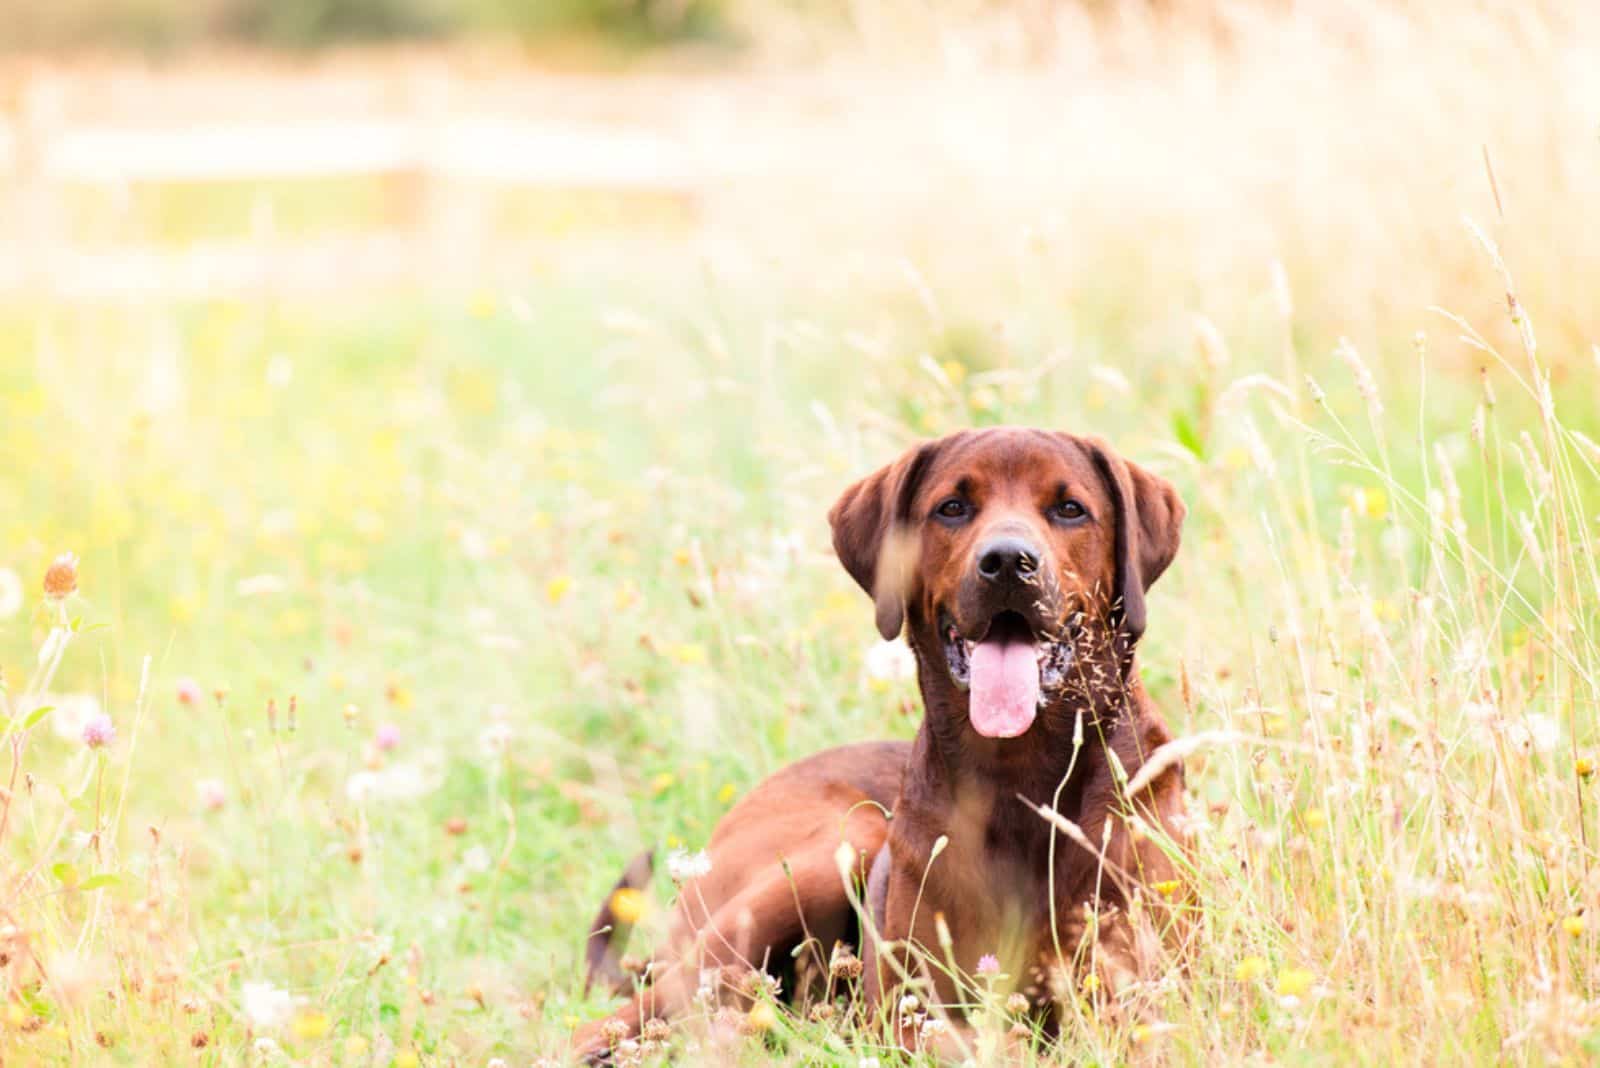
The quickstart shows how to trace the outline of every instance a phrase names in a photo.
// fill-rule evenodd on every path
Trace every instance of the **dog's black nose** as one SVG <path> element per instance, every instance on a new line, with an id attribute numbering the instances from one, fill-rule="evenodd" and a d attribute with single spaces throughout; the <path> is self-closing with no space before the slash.
<path id="1" fill-rule="evenodd" d="M 1040 553 L 1034 546 L 1024 539 L 1014 536 L 1000 536 L 984 542 L 978 549 L 978 573 L 984 579 L 991 582 L 1030 581 L 1039 568 Z"/>

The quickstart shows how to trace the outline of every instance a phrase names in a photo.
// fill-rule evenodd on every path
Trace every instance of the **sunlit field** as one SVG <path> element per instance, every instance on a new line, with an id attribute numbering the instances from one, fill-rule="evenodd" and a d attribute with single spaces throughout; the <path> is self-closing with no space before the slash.
<path id="1" fill-rule="evenodd" d="M 698 850 L 735 798 L 782 764 L 836 743 L 913 734 L 920 711 L 907 653 L 879 647 L 869 602 L 832 558 L 825 513 L 843 487 L 923 436 L 1009 421 L 1097 434 L 1176 483 L 1189 508 L 1181 554 L 1152 592 L 1143 677 L 1189 754 L 1196 948 L 1129 994 L 1137 1011 L 1104 1012 L 1104 990 L 1067 990 L 1064 1032 L 1038 1063 L 1585 1063 L 1600 1056 L 1600 863 L 1594 770 L 1600 758 L 1600 300 L 1600 24 L 1579 5 L 1369 5 L 1326 16 L 1239 6 L 1202 20 L 1135 10 L 938 22 L 889 9 L 856 9 L 803 133 L 809 165 L 691 198 L 546 192 L 501 200 L 447 265 L 418 255 L 377 283 L 121 295 L 25 285 L 0 297 L 0 859 L 0 1050 L 7 1063 L 442 1065 L 561 1063 L 571 1031 L 612 1004 L 583 994 L 584 931 L 625 863 L 643 848 Z M 229 233 L 276 256 L 293 237 L 381 218 L 383 190 L 345 184 L 68 194 L 64 232 L 170 248 Z M 623 1060 L 843 1065 L 919 1063 L 844 1008 L 823 1021 L 762 1004 L 731 1021 L 703 1011 Z M 789 14 L 744 76 L 778 117 L 791 89 L 761 70 L 798 50 Z M 642 923 L 663 919 L 675 891 L 662 864 Z M 266 202 L 278 203 L 276 236 L 259 239 Z M 1012 1027 L 997 998 L 986 1034 Z"/>

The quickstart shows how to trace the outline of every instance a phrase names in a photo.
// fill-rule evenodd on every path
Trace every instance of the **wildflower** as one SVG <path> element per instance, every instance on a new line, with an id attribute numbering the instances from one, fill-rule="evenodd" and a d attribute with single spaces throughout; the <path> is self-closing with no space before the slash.
<path id="1" fill-rule="evenodd" d="M 349 777 L 346 784 L 346 796 L 353 802 L 411 800 L 430 794 L 441 784 L 442 777 L 437 769 L 410 762 L 393 763 L 380 771 L 360 771 Z"/>
<path id="2" fill-rule="evenodd" d="M 664 1042 L 670 1037 L 671 1032 L 670 1025 L 664 1020 L 656 1016 L 645 1021 L 641 1031 L 641 1037 L 647 1041 Z"/>
<path id="3" fill-rule="evenodd" d="M 616 890 L 611 896 L 609 903 L 612 911 L 620 923 L 632 925 L 637 923 L 649 912 L 649 900 L 643 892 L 635 888 L 624 887 Z"/>
<path id="4" fill-rule="evenodd" d="M 347 1037 L 343 1045 L 346 1061 L 359 1061 L 364 1058 L 369 1048 L 369 1043 L 363 1035 L 353 1034 Z"/>
<path id="5" fill-rule="evenodd" d="M 467 871 L 480 874 L 488 870 L 492 863 L 492 859 L 487 849 L 481 845 L 475 845 L 467 850 L 462 857 L 462 865 Z"/>
<path id="6" fill-rule="evenodd" d="M 1511 744 L 1525 753 L 1549 753 L 1561 739 L 1561 725 L 1552 717 L 1539 713 L 1527 713 L 1520 722 L 1512 721 L 1506 724 L 1506 735 Z"/>
<path id="7" fill-rule="evenodd" d="M 208 811 L 218 811 L 226 805 L 227 793 L 225 785 L 220 779 L 212 778 L 199 779 L 195 784 L 197 794 L 202 808 Z"/>
<path id="8" fill-rule="evenodd" d="M 1565 917 L 1562 922 L 1562 927 L 1569 936 L 1575 939 L 1581 937 L 1585 930 L 1585 918 L 1580 914 L 1572 914 Z"/>
<path id="9" fill-rule="evenodd" d="M 921 1025 L 920 1032 L 921 1039 L 926 1043 L 932 1044 L 948 1036 L 950 1032 L 950 1025 L 944 1020 L 930 1017 L 924 1020 Z"/>
<path id="10" fill-rule="evenodd" d="M 203 695 L 202 687 L 193 679 L 186 676 L 177 680 L 175 688 L 177 700 L 180 704 L 192 707 L 197 706 L 201 702 Z"/>
<path id="11" fill-rule="evenodd" d="M 269 387 L 275 389 L 282 389 L 287 387 L 292 380 L 294 371 L 293 362 L 287 355 L 279 353 L 272 356 L 268 362 L 266 369 L 266 381 Z"/>
<path id="12" fill-rule="evenodd" d="M 684 665 L 699 665 L 707 662 L 707 651 L 703 644 L 695 643 L 678 643 L 671 647 L 670 653 L 673 659 Z"/>
<path id="13" fill-rule="evenodd" d="M 43 587 L 46 597 L 58 601 L 70 596 L 78 590 L 78 558 L 75 553 L 67 552 L 58 556 L 47 569 L 44 579 Z"/>
<path id="14" fill-rule="evenodd" d="M 493 759 L 502 756 L 509 750 L 514 737 L 514 730 L 509 724 L 502 722 L 493 722 L 481 730 L 478 737 L 478 744 L 484 756 Z"/>
<path id="15" fill-rule="evenodd" d="M 716 796 L 717 800 L 720 804 L 729 804 L 737 794 L 737 789 L 734 783 L 728 782 L 723 785 L 719 790 Z"/>
<path id="16" fill-rule="evenodd" d="M 299 1015 L 293 1020 L 292 1031 L 296 1038 L 306 1041 L 314 1041 L 325 1037 L 331 1028 L 331 1021 L 326 1013 L 319 1011 L 311 1011 Z"/>
<path id="17" fill-rule="evenodd" d="M 1307 969 L 1287 968 L 1280 972 L 1277 984 L 1277 992 L 1280 997 L 1291 997 L 1298 998 L 1303 996 L 1310 990 L 1314 977 L 1313 973 Z"/>
<path id="18" fill-rule="evenodd" d="M 265 982 L 248 982 L 243 985 L 241 992 L 241 1003 L 243 1012 L 253 1028 L 260 1030 L 275 1030 L 287 1021 L 293 1008 L 293 999 L 288 992 Z"/>
<path id="19" fill-rule="evenodd" d="M 20 698 L 16 704 L 16 714 L 20 719 L 42 707 L 51 705 L 54 709 L 48 721 L 54 734 L 63 741 L 76 743 L 82 740 L 84 729 L 102 710 L 99 700 L 91 694 L 59 695 L 45 693 L 33 698 Z"/>
<path id="20" fill-rule="evenodd" d="M 772 1029 L 778 1022 L 776 1012 L 770 1002 L 760 1001 L 752 1006 L 747 1016 L 747 1025 L 754 1032 L 764 1032 Z"/>
<path id="21" fill-rule="evenodd" d="M 977 963 L 976 972 L 978 976 L 997 976 L 1000 971 L 1000 965 L 996 956 L 992 953 L 982 955 Z"/>
<path id="22" fill-rule="evenodd" d="M 1019 1015 L 1028 1011 L 1030 1007 L 1030 1003 L 1026 995 L 1019 992 L 1010 995 L 1007 999 L 1005 1007 L 1007 1012 L 1015 1015 Z"/>
<path id="23" fill-rule="evenodd" d="M 1241 959 L 1235 969 L 1235 978 L 1241 982 L 1251 982 L 1261 977 L 1266 973 L 1268 966 L 1267 962 L 1263 957 L 1251 955 Z"/>
<path id="24" fill-rule="evenodd" d="M 1576 760 L 1574 764 L 1574 771 L 1582 778 L 1587 779 L 1593 776 L 1595 769 L 1595 763 L 1591 758 L 1585 757 L 1581 757 Z"/>
<path id="25" fill-rule="evenodd" d="M 1152 884 L 1152 888 L 1164 897 L 1172 897 L 1180 887 L 1180 882 L 1177 880 L 1164 880 Z"/>
<path id="26" fill-rule="evenodd" d="M 550 579 L 546 586 L 546 598 L 552 604 L 559 604 L 570 591 L 572 586 L 572 581 L 569 576 L 561 575 Z"/>
<path id="27" fill-rule="evenodd" d="M 837 980 L 854 980 L 862 974 L 863 963 L 853 952 L 850 947 L 842 943 L 836 943 L 830 956 L 830 976 Z"/>
<path id="28" fill-rule="evenodd" d="M 84 744 L 92 749 L 99 749 L 110 745 L 115 742 L 116 733 L 114 725 L 110 717 L 103 713 L 99 713 L 90 719 L 83 728 L 82 736 Z"/>
<path id="29" fill-rule="evenodd" d="M 875 682 L 886 683 L 914 678 L 916 671 L 915 655 L 904 641 L 896 639 L 891 641 L 879 641 L 869 648 L 864 659 L 865 670 L 868 678 Z"/>
<path id="30" fill-rule="evenodd" d="M 414 1049 L 408 1047 L 396 1052 L 391 1062 L 392 1068 L 420 1068 L 420 1057 Z"/>
<path id="31" fill-rule="evenodd" d="M 25 600 L 22 581 L 16 572 L 8 568 L 0 568 L 0 619 L 10 618 L 20 612 Z"/>
<path id="32" fill-rule="evenodd" d="M 263 573 L 240 579 L 236 584 L 236 593 L 242 598 L 277 595 L 285 592 L 288 588 L 287 582 L 280 576 Z"/>
<path id="33" fill-rule="evenodd" d="M 668 860 L 668 868 L 670 876 L 674 882 L 679 883 L 702 877 L 711 871 L 711 861 L 708 854 L 703 850 L 692 854 L 680 849 L 670 853 Z"/>
<path id="34" fill-rule="evenodd" d="M 900 999 L 898 1009 L 901 1014 L 907 1014 L 916 1012 L 920 1006 L 919 1000 L 915 995 L 907 994 Z"/>
<path id="35" fill-rule="evenodd" d="M 375 735 L 374 743 L 379 751 L 389 751 L 394 749 L 398 746 L 400 739 L 400 731 L 398 726 L 392 723 L 386 723 L 379 726 Z"/>

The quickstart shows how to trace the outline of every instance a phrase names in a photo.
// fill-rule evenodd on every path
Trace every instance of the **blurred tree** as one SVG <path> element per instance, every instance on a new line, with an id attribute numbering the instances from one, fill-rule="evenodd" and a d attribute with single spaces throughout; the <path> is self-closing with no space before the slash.
<path id="1" fill-rule="evenodd" d="M 271 45 L 301 47 L 355 39 L 388 39 L 439 36 L 460 28 L 466 14 L 461 5 L 445 0 L 228 0 L 220 28 L 225 36 Z"/>
<path id="2" fill-rule="evenodd" d="M 223 41 L 240 41 L 273 47 L 305 48 L 343 41 L 432 38 L 482 32 L 508 34 L 528 41 L 549 36 L 592 35 L 627 47 L 725 36 L 731 0 L 0 0 L 0 51 L 67 50 L 75 48 L 128 48 L 158 53 Z"/>

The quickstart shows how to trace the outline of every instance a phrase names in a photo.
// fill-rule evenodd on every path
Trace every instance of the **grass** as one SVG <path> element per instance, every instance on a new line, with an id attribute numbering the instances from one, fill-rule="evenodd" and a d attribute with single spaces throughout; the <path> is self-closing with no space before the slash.
<path id="1" fill-rule="evenodd" d="M 1324 40 L 1312 15 L 1240 28 L 1244 60 L 1224 88 L 1125 78 L 1103 57 L 1104 157 L 1054 188 L 1027 168 L 976 192 L 954 180 L 912 197 L 850 187 L 806 218 L 728 214 L 736 252 L 658 234 L 645 251 L 603 241 L 524 280 L 317 301 L 33 302 L 0 308 L 0 653 L 7 698 L 0 1050 L 17 1063 L 521 1063 L 560 1051 L 573 1023 L 605 1011 L 579 993 L 583 927 L 626 860 L 645 845 L 699 847 L 734 797 L 783 763 L 839 741 L 911 734 L 918 714 L 908 680 L 870 677 L 871 610 L 828 553 L 824 513 L 838 490 L 918 436 L 1006 420 L 1098 432 L 1176 481 L 1191 509 L 1182 554 L 1152 594 L 1143 675 L 1178 733 L 1233 732 L 1189 759 L 1200 950 L 1144 993 L 1145 1023 L 1116 1023 L 1080 988 L 1059 1055 L 1072 1062 L 1555 1063 L 1600 1055 L 1595 865 L 1597 408 L 1588 223 L 1575 213 L 1595 161 L 1567 104 L 1522 85 L 1514 108 L 1467 61 L 1505 25 L 1482 12 L 1445 31 L 1422 12 L 1371 40 L 1414 49 L 1410 68 L 1372 62 L 1372 41 Z M 896 1063 L 874 1033 L 762 1012 L 726 1056 L 742 1063 Z M 1471 94 L 1492 136 L 1547 153 L 1492 152 L 1506 212 L 1496 211 L 1472 123 L 1409 129 L 1433 98 L 1409 80 L 1419 68 Z M 1304 160 L 1320 145 L 1345 166 L 1324 179 L 1293 162 L 1288 195 L 1238 162 L 1240 124 L 1262 156 Z M 1137 27 L 1097 31 L 1103 50 L 1166 47 L 1221 63 L 1201 35 Z M 46 567 L 65 550 L 79 554 L 78 592 L 60 602 L 41 595 Z M 1475 184 L 1435 205 L 1427 175 L 1466 152 Z M 1179 134 L 1208 185 L 1174 178 L 1151 130 Z M 1275 126 L 1272 76 L 1326 59 Z M 1218 122 L 1190 132 L 1171 106 L 1219 96 Z M 161 200 L 160 231 L 187 235 L 216 225 Z M 1115 189 L 1135 163 L 1154 166 L 1167 196 Z M 1554 70 L 1567 55 L 1531 20 L 1516 30 Z M 91 750 L 81 728 L 96 708 L 111 716 L 116 741 Z M 1378 83 L 1338 91 L 1355 70 Z"/>

